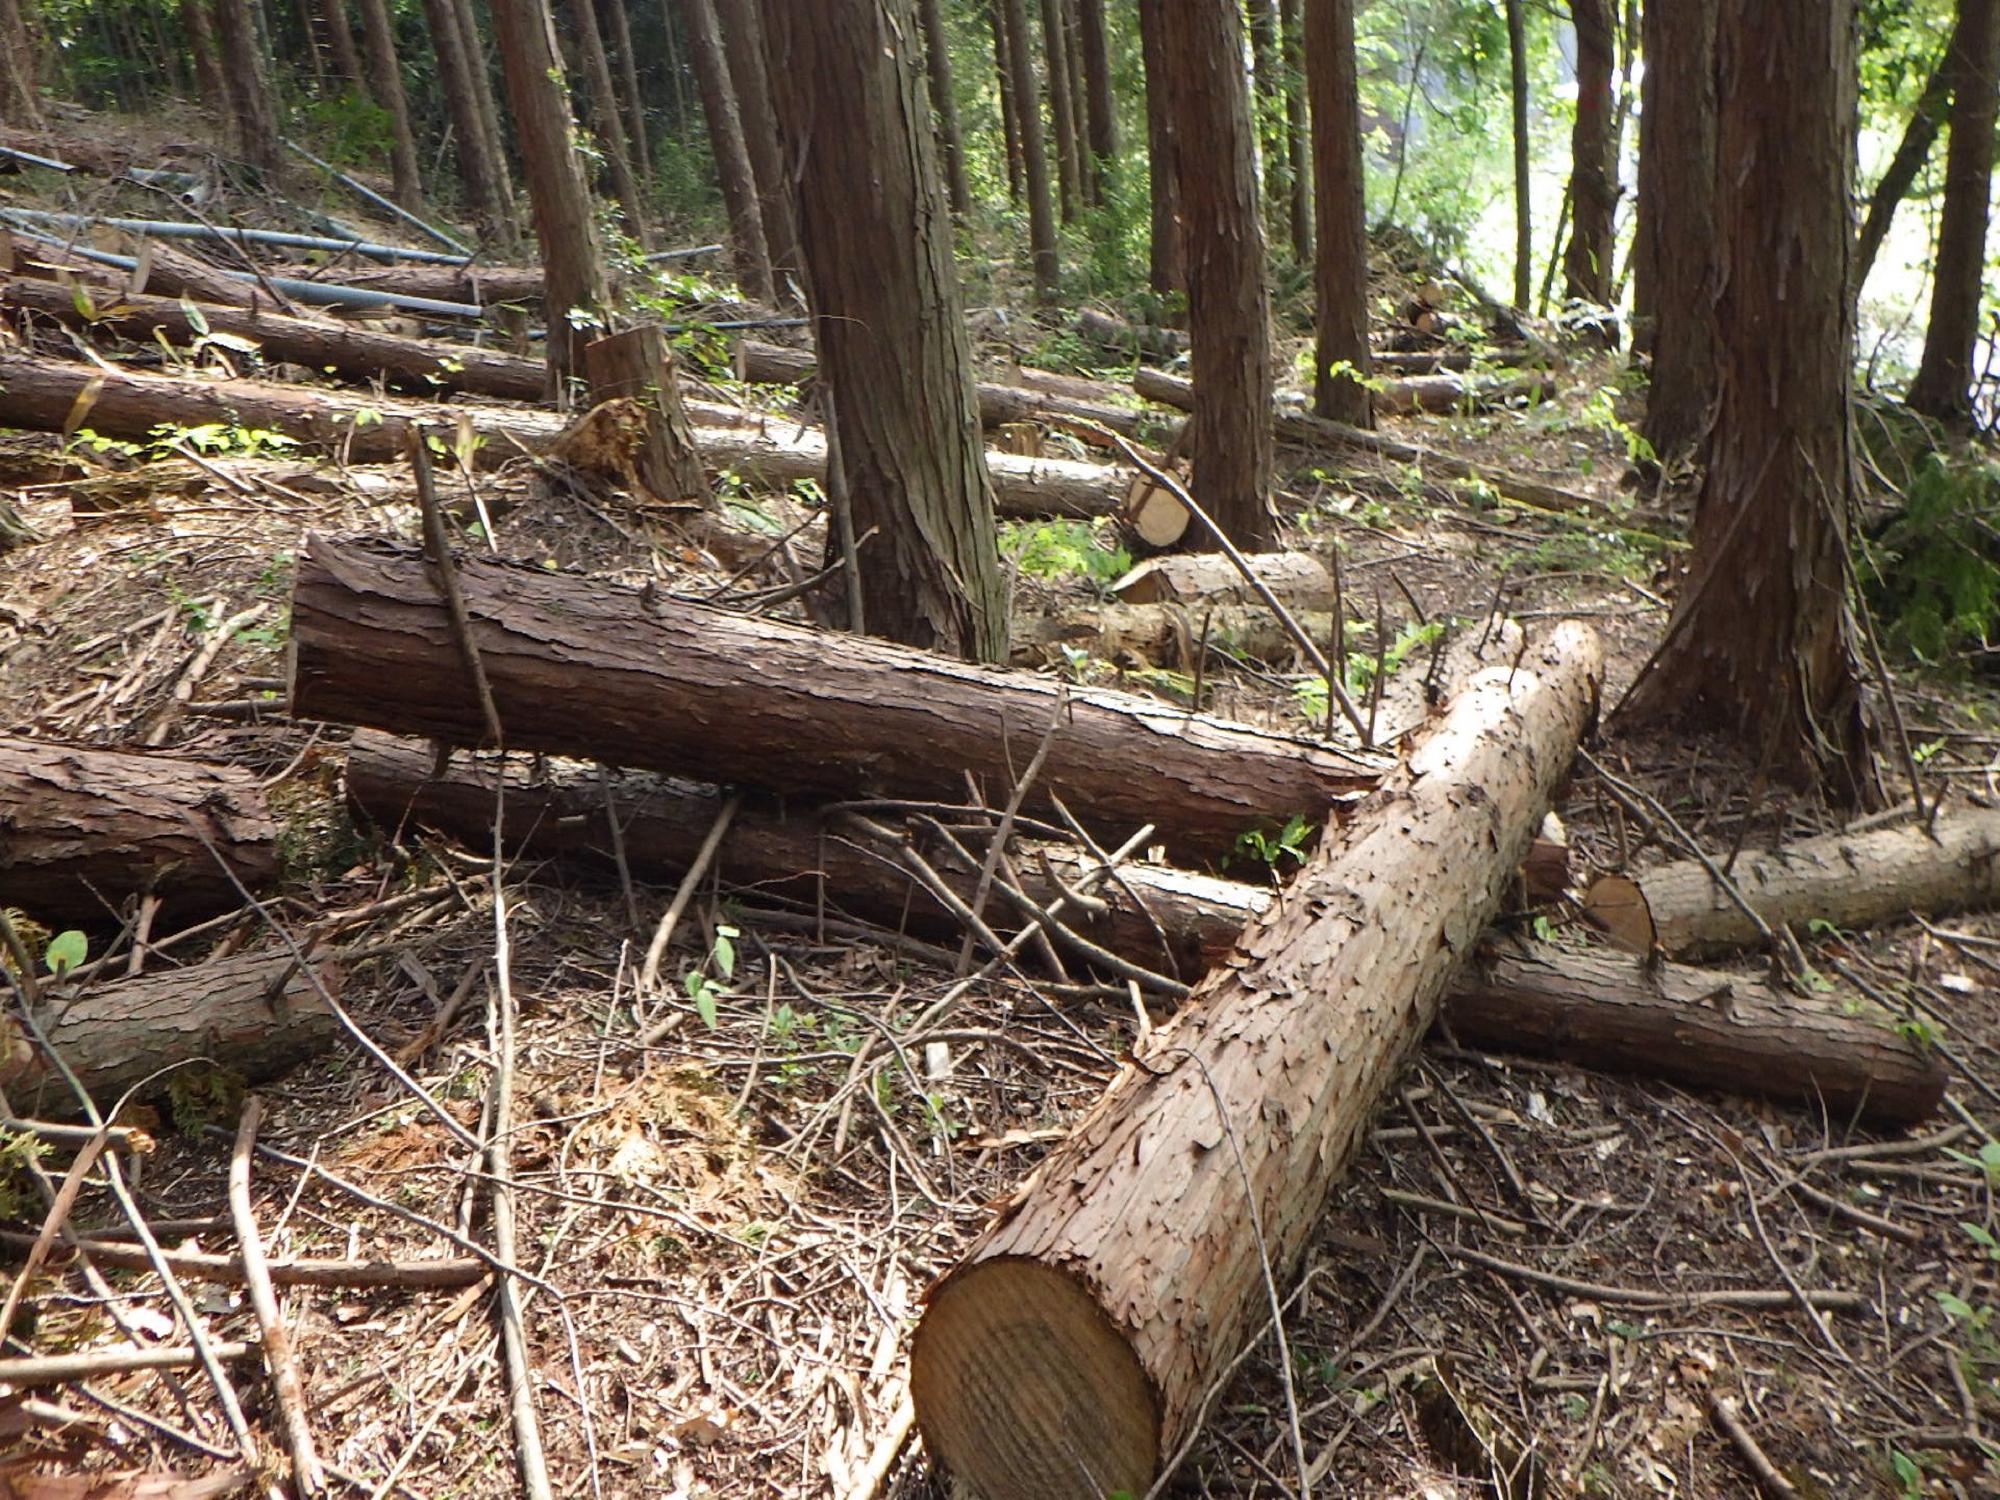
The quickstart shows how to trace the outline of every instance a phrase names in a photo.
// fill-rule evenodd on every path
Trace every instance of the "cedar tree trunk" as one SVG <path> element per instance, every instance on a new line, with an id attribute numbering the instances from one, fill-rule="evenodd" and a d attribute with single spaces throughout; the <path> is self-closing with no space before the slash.
<path id="1" fill-rule="evenodd" d="M 775 300 L 773 275 L 758 202 L 756 182 L 721 41 L 713 0 L 683 0 L 691 63 L 697 81 L 723 199 L 730 221 L 734 260 L 740 286 L 753 300 L 768 304 Z"/>
<path id="2" fill-rule="evenodd" d="M 1948 63 L 1955 50 L 1955 43 L 1948 43 L 1922 90 L 1897 149 L 1870 196 L 1858 243 L 1853 279 L 1857 295 L 1864 285 L 1896 212 L 1926 162 L 1947 115 L 1952 95 L 1952 76 Z"/>
<path id="3" fill-rule="evenodd" d="M 757 0 L 715 0 L 732 82 L 758 188 L 767 249 L 780 294 L 790 300 L 786 279 L 802 270 L 794 203 L 794 173 L 780 145 L 776 109 Z M 784 86 L 789 89 L 797 81 L 787 79 Z"/>
<path id="4" fill-rule="evenodd" d="M 1523 0 L 1505 0 L 1505 15 L 1509 46 L 1516 239 L 1513 294 L 1515 307 L 1524 312 L 1530 308 L 1533 250 L 1530 198 L 1529 92 Z"/>
<path id="5" fill-rule="evenodd" d="M 1611 302 L 1614 215 L 1618 196 L 1615 165 L 1614 82 L 1614 24 L 1610 0 L 1572 0 L 1571 9 L 1577 44 L 1577 102 L 1572 136 L 1571 233 L 1564 256 L 1565 296 L 1602 306 Z"/>
<path id="6" fill-rule="evenodd" d="M 1019 204 L 1023 190 L 1021 137 L 1016 109 L 1006 8 L 1001 0 L 988 0 L 986 10 L 993 38 L 1002 131 L 1010 201 Z"/>
<path id="7" fill-rule="evenodd" d="M 232 113 L 232 102 L 218 60 L 217 44 L 207 0 L 180 0 L 180 12 L 194 62 L 200 100 L 211 110 L 224 117 Z M 0 75 L 6 74 L 14 65 L 9 59 L 14 56 L 11 43 L 0 43 Z"/>
<path id="8" fill-rule="evenodd" d="M 642 185 L 651 185 L 653 180 L 648 123 L 644 98 L 640 86 L 629 18 L 624 0 L 606 0 L 606 15 L 619 69 L 619 81 L 626 118 L 627 139 L 631 149 L 633 167 Z"/>
<path id="9" fill-rule="evenodd" d="M 392 21 L 386 0 L 358 0 L 367 55 L 369 89 L 376 102 L 388 113 L 391 129 L 391 163 L 396 195 L 403 205 L 415 210 L 422 206 L 422 188 L 406 93 L 404 88 Z"/>
<path id="10" fill-rule="evenodd" d="M 1372 426 L 1370 392 L 1363 383 L 1371 371 L 1368 329 L 1368 261 L 1358 89 L 1354 48 L 1354 0 L 1305 0 L 1305 49 L 1313 135 L 1313 167 L 1318 253 L 1315 263 L 1316 344 L 1315 410 L 1320 416 L 1364 428 Z M 1353 378 L 1335 372 L 1343 362 L 1351 368 Z"/>
<path id="11" fill-rule="evenodd" d="M 1052 301 L 1057 294 L 1059 273 L 1055 219 L 1039 105 L 1039 90 L 1034 70 L 1030 37 L 1024 0 L 994 0 L 1004 11 L 1008 53 L 1023 159 L 1023 171 L 1028 198 L 1033 274 L 1037 300 Z"/>
<path id="12" fill-rule="evenodd" d="M 1313 171 L 1311 166 L 1309 117 L 1299 0 L 1280 0 L 1281 41 L 1285 83 L 1285 139 L 1289 165 L 1287 210 L 1293 250 L 1299 265 L 1311 265 L 1314 256 Z"/>
<path id="13" fill-rule="evenodd" d="M 267 57 L 247 0 L 215 0 L 215 20 L 219 45 L 218 60 L 229 59 L 222 69 L 235 131 L 236 143 L 246 162 L 263 174 L 276 175 L 280 162 L 276 100 L 271 87 Z"/>
<path id="14" fill-rule="evenodd" d="M 943 152 L 949 199 L 953 213 L 962 216 L 970 210 L 970 196 L 964 169 L 962 142 L 952 78 L 947 34 L 942 19 L 940 0 L 919 0 L 925 40 L 925 59 L 932 105 Z"/>
<path id="15" fill-rule="evenodd" d="M 497 48 L 497 24 L 494 31 L 495 45 L 490 48 L 481 32 L 475 0 L 453 0 L 459 15 L 459 33 L 465 46 L 481 122 L 487 138 L 487 157 L 494 165 L 501 204 L 510 228 L 510 242 L 516 211 L 516 199 L 508 149 L 508 138 L 502 127 L 501 111 L 488 58 Z"/>
<path id="16" fill-rule="evenodd" d="M 424 0 L 424 8 L 453 139 L 464 200 L 485 239 L 503 244 L 511 232 L 502 204 L 496 165 L 488 155 L 488 143 L 479 112 L 472 71 L 476 49 L 470 48 L 460 30 L 458 12 L 451 0 Z"/>
<path id="17" fill-rule="evenodd" d="M 570 0 L 594 130 L 604 155 L 614 193 L 618 200 L 627 235 L 645 247 L 649 240 L 644 201 L 634 169 L 594 0 Z"/>
<path id="18" fill-rule="evenodd" d="M 1065 224 L 1074 220 L 1080 202 L 1079 157 L 1066 36 L 1063 25 L 1061 0 L 1040 0 L 1046 66 L 1044 72 L 1055 144 L 1061 219 Z"/>
<path id="19" fill-rule="evenodd" d="M 1174 124 L 1164 80 L 1165 65 L 1162 54 L 1162 15 L 1169 0 L 1138 0 L 1138 16 L 1146 85 L 1146 116 L 1151 202 L 1150 283 L 1154 291 L 1163 295 L 1186 287 L 1186 252 L 1171 165 Z"/>
<path id="20" fill-rule="evenodd" d="M 325 25 L 336 72 L 348 86 L 358 89 L 364 87 L 364 75 L 345 0 L 325 0 L 324 11 Z"/>
<path id="21" fill-rule="evenodd" d="M 1085 82 L 1088 149 L 1099 184 L 1110 182 L 1118 170 L 1116 117 L 1104 0 L 1077 0 L 1080 29 L 1080 56 Z"/>

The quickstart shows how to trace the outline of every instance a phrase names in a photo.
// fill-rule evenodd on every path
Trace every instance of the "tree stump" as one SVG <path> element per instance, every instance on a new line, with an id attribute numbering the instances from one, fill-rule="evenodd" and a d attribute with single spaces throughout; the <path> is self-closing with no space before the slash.
<path id="1" fill-rule="evenodd" d="M 641 402 L 647 415 L 646 441 L 633 462 L 638 481 L 656 501 L 709 507 L 712 496 L 678 388 L 676 370 L 663 328 L 650 325 L 597 340 L 584 348 L 584 366 L 593 404 L 627 397 Z"/>

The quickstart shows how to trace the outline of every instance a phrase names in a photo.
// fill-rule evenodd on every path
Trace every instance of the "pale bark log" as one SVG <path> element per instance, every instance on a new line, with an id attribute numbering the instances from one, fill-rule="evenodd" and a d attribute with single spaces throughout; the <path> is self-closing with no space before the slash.
<path id="1" fill-rule="evenodd" d="M 1184 603 L 1251 604 L 1259 598 L 1230 558 L 1221 553 L 1186 553 L 1146 560 L 1111 585 L 1111 590 L 1125 604 Z M 1245 558 L 1256 577 L 1284 603 L 1324 612 L 1334 606 L 1334 586 L 1331 574 L 1315 556 L 1299 552 L 1250 554 Z"/>
<path id="2" fill-rule="evenodd" d="M 1057 725 L 1027 806 L 1049 812 L 1051 795 L 1117 838 L 1153 822 L 1163 843 L 1197 857 L 1226 854 L 1245 828 L 1301 813 L 1315 820 L 1374 781 L 1372 763 L 1223 720 L 1189 715 L 1128 694 L 1062 685 L 1042 676 L 975 668 L 888 643 L 825 634 L 682 601 L 650 610 L 635 591 L 472 556 L 458 564 L 473 631 L 508 745 L 829 797 L 880 794 L 961 800 L 969 771 L 1000 801 L 1048 725 Z M 293 712 L 477 744 L 485 732 L 431 576 L 419 557 L 395 545 L 351 545 L 312 536 L 299 563 L 293 599 Z"/>
<path id="3" fill-rule="evenodd" d="M 1594 635 L 1568 625 L 1516 672 L 1501 667 L 1474 680 L 1435 731 L 1350 820 L 1333 826 L 1280 905 L 1249 926 L 1230 959 L 1205 979 L 1177 1016 L 1140 1045 L 1138 1057 L 930 1294 L 912 1349 L 911 1386 L 927 1450 L 988 1500 L 1097 1500 L 1116 1488 L 1142 1495 L 1203 1411 L 1203 1396 L 1266 1315 L 1268 1274 L 1287 1284 L 1330 1192 L 1361 1143 L 1377 1100 L 1426 1031 L 1451 978 L 1496 910 L 1594 707 L 1602 657 Z"/>

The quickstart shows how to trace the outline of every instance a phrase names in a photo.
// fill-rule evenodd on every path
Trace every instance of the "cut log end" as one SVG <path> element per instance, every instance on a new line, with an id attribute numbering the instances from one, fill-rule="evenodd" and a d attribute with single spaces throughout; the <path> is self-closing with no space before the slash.
<path id="1" fill-rule="evenodd" d="M 1058 1269 L 1010 1256 L 964 1267 L 934 1288 L 912 1350 L 911 1387 L 927 1449 L 957 1475 L 978 1476 L 981 1500 L 1095 1500 L 1113 1493 L 1143 1494 L 1158 1470 L 1159 1401 L 1129 1344 L 1081 1285 Z"/>
<path id="2" fill-rule="evenodd" d="M 1163 550 L 1179 544 L 1187 533 L 1191 519 L 1189 512 L 1169 490 L 1142 474 L 1134 480 L 1126 500 L 1125 515 L 1130 530 L 1139 541 L 1149 548 Z"/>

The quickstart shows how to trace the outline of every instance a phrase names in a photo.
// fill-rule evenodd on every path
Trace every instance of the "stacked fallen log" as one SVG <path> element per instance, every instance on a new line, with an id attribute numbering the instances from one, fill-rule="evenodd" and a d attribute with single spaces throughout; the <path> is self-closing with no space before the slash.
<path id="1" fill-rule="evenodd" d="M 1380 762 L 1105 690 L 1064 686 L 1045 677 L 972 667 L 875 640 L 829 634 L 677 600 L 654 609 L 636 592 L 471 555 L 457 567 L 472 630 L 508 745 L 830 798 L 880 794 L 961 801 L 968 772 L 1000 800 L 1046 734 L 1049 752 L 1026 805 L 1054 817 L 1053 798 L 1116 837 L 1151 821 L 1164 841 L 1188 859 L 1221 858 L 1246 830 L 1301 814 L 1313 819 L 1373 786 Z M 395 544 L 339 542 L 313 535 L 299 561 L 293 598 L 292 713 L 477 745 L 485 727 L 431 572 L 419 554 Z"/>
<path id="2" fill-rule="evenodd" d="M 537 267 L 404 265 L 341 271 L 339 278 L 344 284 L 365 289 L 444 301 L 456 301 L 482 306 L 540 301 L 543 291 L 543 274 Z M 290 267 L 281 269 L 288 279 L 307 279 L 325 274 L 317 267 Z"/>
<path id="3" fill-rule="evenodd" d="M 1428 1027 L 1451 977 L 1493 915 L 1594 707 L 1600 660 L 1594 636 L 1567 626 L 1518 670 L 1496 669 L 1474 681 L 1412 757 L 1348 821 L 1331 827 L 1281 903 L 1251 925 L 1229 961 L 1211 972 L 1175 1018 L 1140 1044 L 1134 1061 L 931 1293 L 912 1347 L 911 1390 L 927 1449 L 985 1500 L 1096 1500 L 1119 1489 L 1143 1495 L 1204 1408 L 1204 1396 L 1268 1313 L 1267 1277 L 1285 1284 L 1332 1188 L 1358 1148 L 1377 1101 Z"/>
<path id="4" fill-rule="evenodd" d="M 1143 561 L 1112 584 L 1111 591 L 1125 604 L 1251 604 L 1259 598 L 1232 559 L 1223 553 L 1179 553 Z M 1313 610 L 1331 610 L 1336 600 L 1333 579 L 1319 559 L 1301 551 L 1248 555 L 1245 559 L 1259 583 L 1286 604 Z"/>
<path id="5" fill-rule="evenodd" d="M 1921 1119 L 1936 1109 L 1946 1078 L 1937 1060 L 1870 1007 L 1842 1010 L 1793 999 L 1751 978 L 1610 954 L 1575 952 L 1487 937 L 1446 999 L 1442 1026 L 1463 1045 L 1558 1058 L 1580 1066 L 1638 1072 L 1688 1086 L 1772 1097 L 1893 1125 Z M 356 810 L 387 831 L 426 827 L 473 849 L 486 847 L 500 805 L 503 838 L 512 852 L 580 860 L 610 875 L 620 854 L 634 877 L 673 880 L 685 873 L 709 836 L 725 796 L 714 786 L 634 772 L 608 782 L 596 767 L 518 756 L 506 764 L 505 796 L 496 804 L 500 757 L 459 752 L 439 771 L 430 744 L 361 729 L 349 745 L 345 790 Z M 714 866 L 724 883 L 764 901 L 843 911 L 940 939 L 963 931 L 959 917 L 848 824 L 824 819 L 820 807 L 745 802 Z M 1226 958 L 1247 924 L 1277 901 L 1271 888 L 1141 862 L 1094 886 L 1092 908 L 1062 918 L 1074 934 L 1130 962 L 1189 982 Z M 1043 910 L 1100 868 L 1064 846 L 1039 845 L 1016 859 L 1022 893 Z M 979 872 L 917 832 L 925 858 L 964 902 L 973 899 Z M 989 919 L 999 932 L 1015 926 L 989 905 Z"/>
<path id="6" fill-rule="evenodd" d="M 117 925 L 120 903 L 135 894 L 155 894 L 170 918 L 200 918 L 241 904 L 230 875 L 254 889 L 276 877 L 276 830 L 255 777 L 243 769 L 168 756 L 96 750 L 0 737 L 0 905 L 17 906 L 45 924 Z"/>

